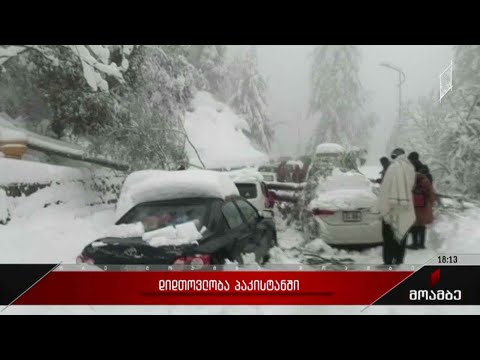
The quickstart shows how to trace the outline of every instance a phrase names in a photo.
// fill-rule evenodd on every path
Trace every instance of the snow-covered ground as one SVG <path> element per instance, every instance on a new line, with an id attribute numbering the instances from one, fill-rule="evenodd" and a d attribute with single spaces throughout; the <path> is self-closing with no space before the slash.
<path id="1" fill-rule="evenodd" d="M 197 150 L 203 162 L 207 168 L 219 168 L 262 165 L 268 161 L 268 156 L 264 153 L 254 148 L 251 142 L 243 131 L 250 132 L 249 126 L 243 118 L 234 113 L 232 109 L 223 103 L 216 101 L 210 93 L 201 91 L 196 94 L 193 103 L 194 111 L 187 113 L 185 120 L 185 128 L 189 138 L 195 147 L 187 146 L 187 152 L 192 163 L 199 166 L 201 165 L 196 154 L 195 149 Z"/>
<path id="2" fill-rule="evenodd" d="M 87 206 L 89 200 L 81 190 L 74 185 L 67 188 L 63 185 L 64 203 L 51 205 L 45 208 L 43 204 L 61 189 L 54 186 L 40 190 L 28 197 L 15 198 L 10 206 L 12 219 L 7 225 L 0 225 L 0 263 L 74 263 L 77 255 L 86 244 L 102 236 L 105 230 L 115 222 L 115 210 L 113 205 Z M 287 313 L 304 314 L 359 313 L 364 307 L 260 306 L 178 306 L 172 307 L 160 306 L 138 307 L 126 306 L 41 307 L 14 306 L 6 309 L 2 314 L 32 313 L 152 313 L 183 314 L 187 313 L 272 314 Z M 452 212 L 439 215 L 435 224 L 428 232 L 427 250 L 408 250 L 405 263 L 410 264 L 423 264 L 438 253 L 480 253 L 480 207 L 473 207 L 463 212 Z M 323 258 L 338 259 L 350 258 L 357 264 L 382 264 L 381 247 L 357 251 L 333 249 L 319 239 L 307 245 L 303 244 L 302 234 L 284 223 L 277 213 L 279 247 L 272 249 L 270 263 L 275 264 L 297 264 L 302 262 L 301 248 L 321 254 Z M 405 307 L 397 308 L 385 307 L 369 307 L 364 313 L 436 313 L 443 308 Z M 478 308 L 462 307 L 462 313 L 478 313 Z M 447 307 L 449 313 L 456 312 L 455 308 Z M 253 259 L 245 259 L 248 264 Z"/>

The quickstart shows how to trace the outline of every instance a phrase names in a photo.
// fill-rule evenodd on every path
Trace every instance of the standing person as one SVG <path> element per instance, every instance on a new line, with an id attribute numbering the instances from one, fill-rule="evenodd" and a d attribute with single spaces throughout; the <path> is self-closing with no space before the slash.
<path id="1" fill-rule="evenodd" d="M 286 161 L 282 161 L 279 165 L 277 169 L 277 178 L 278 182 L 286 182 L 287 180 L 287 172 Z"/>
<path id="2" fill-rule="evenodd" d="M 292 181 L 296 183 L 301 183 L 302 181 L 302 171 L 299 165 L 297 164 L 294 169 L 293 172 L 292 177 Z"/>
<path id="3" fill-rule="evenodd" d="M 376 180 L 376 182 L 381 184 L 385 175 L 386 172 L 391 162 L 390 161 L 387 157 L 383 157 L 379 159 L 382 166 L 382 170 L 380 173 L 381 177 L 380 178 Z"/>
<path id="4" fill-rule="evenodd" d="M 416 249 L 425 249 L 426 233 L 426 226 L 432 224 L 434 219 L 433 214 L 433 207 L 436 197 L 432 184 L 428 176 L 429 172 L 425 174 L 425 168 L 419 167 L 416 176 L 415 186 L 413 192 L 414 205 L 415 209 L 416 220 L 411 232 L 412 236 L 412 244 L 409 248 Z"/>
<path id="5" fill-rule="evenodd" d="M 427 177 L 433 185 L 433 176 L 431 175 L 429 167 L 425 164 L 420 161 L 419 155 L 416 151 L 409 153 L 408 158 L 414 167 L 416 172 L 418 173 L 422 173 L 427 176 Z"/>
<path id="6" fill-rule="evenodd" d="M 415 184 L 415 169 L 405 154 L 404 149 L 398 148 L 391 153 L 392 161 L 387 170 L 384 177 L 380 189 L 379 198 L 379 209 L 382 217 L 383 253 L 383 260 L 385 265 L 402 264 L 404 259 L 405 253 L 406 241 L 410 230 L 416 221 L 413 200 L 413 195 L 412 191 Z"/>

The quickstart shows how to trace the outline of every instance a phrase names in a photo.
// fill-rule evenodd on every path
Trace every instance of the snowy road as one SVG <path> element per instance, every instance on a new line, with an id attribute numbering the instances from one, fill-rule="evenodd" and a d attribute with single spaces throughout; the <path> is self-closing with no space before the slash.
<path id="1" fill-rule="evenodd" d="M 85 245 L 102 236 L 103 231 L 114 223 L 114 205 L 87 207 L 85 199 L 70 192 L 70 200 L 58 205 L 53 204 L 45 208 L 43 199 L 56 190 L 52 188 L 45 188 L 28 197 L 16 198 L 12 220 L 6 225 L 0 225 L 0 263 L 74 263 L 77 256 Z M 436 223 L 428 233 L 427 250 L 407 251 L 405 262 L 409 264 L 422 264 L 437 253 L 480 253 L 480 229 L 477 224 L 480 220 L 480 208 L 474 207 L 463 212 L 455 212 L 438 216 Z M 280 248 L 273 249 L 271 263 L 280 264 L 300 263 L 298 247 L 302 247 L 303 235 L 292 227 L 288 227 L 276 216 Z M 381 264 L 381 247 L 372 248 L 361 251 L 352 251 L 333 249 L 318 239 L 303 247 L 312 252 L 318 253 L 325 257 L 335 259 L 351 258 L 357 264 Z"/>
<path id="2" fill-rule="evenodd" d="M 114 206 L 89 207 L 80 197 L 71 196 L 71 201 L 57 205 L 53 204 L 45 208 L 39 205 L 43 203 L 37 200 L 53 189 L 46 188 L 30 196 L 16 199 L 12 221 L 7 225 L 0 225 L 0 263 L 74 263 L 77 255 L 86 244 L 101 236 L 104 229 L 114 222 Z M 408 250 L 405 262 L 409 264 L 422 264 L 438 253 L 480 253 L 480 208 L 473 207 L 463 212 L 455 212 L 438 216 L 436 223 L 429 232 L 426 250 Z M 280 307 L 276 306 L 262 307 L 187 307 L 183 306 L 173 307 L 50 307 L 26 307 L 16 306 L 7 308 L 2 314 L 29 313 L 166 313 L 232 313 L 237 314 L 278 313 L 321 314 L 338 312 L 339 307 Z M 301 234 L 292 227 L 286 227 L 282 221 L 278 220 L 279 247 L 272 250 L 271 264 L 297 264 L 303 261 L 297 248 L 302 246 L 303 239 Z M 348 258 L 359 264 L 381 264 L 381 247 L 373 248 L 360 251 L 350 251 L 333 249 L 320 240 L 316 240 L 305 247 L 312 252 L 319 252 L 321 256 L 335 260 Z M 378 313 L 400 313 L 394 309 L 375 308 L 368 311 Z M 401 313 L 423 313 L 419 308 L 408 309 L 403 307 Z M 462 313 L 478 313 L 478 308 L 462 308 Z M 349 307 L 347 312 L 358 313 L 362 308 Z M 450 306 L 449 312 L 456 311 Z M 343 306 L 342 314 L 347 310 Z"/>

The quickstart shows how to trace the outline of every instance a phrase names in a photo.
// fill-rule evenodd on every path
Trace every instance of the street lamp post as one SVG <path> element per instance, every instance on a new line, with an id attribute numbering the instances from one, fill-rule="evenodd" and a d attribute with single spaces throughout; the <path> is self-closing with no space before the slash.
<path id="1" fill-rule="evenodd" d="M 398 85 L 399 89 L 399 100 L 398 119 L 398 123 L 399 127 L 403 125 L 402 122 L 402 85 L 405 81 L 406 77 L 405 73 L 398 67 L 395 66 L 388 63 L 380 63 L 380 66 L 382 66 L 393 70 L 398 72 L 399 76 L 399 81 Z"/>

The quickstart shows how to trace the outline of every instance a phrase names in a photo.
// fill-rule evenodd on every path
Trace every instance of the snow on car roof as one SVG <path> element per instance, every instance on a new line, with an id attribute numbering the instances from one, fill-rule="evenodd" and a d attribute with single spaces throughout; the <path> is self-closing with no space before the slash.
<path id="1" fill-rule="evenodd" d="M 231 179 L 235 182 L 237 183 L 242 182 L 260 182 L 264 181 L 263 175 L 255 168 L 245 168 L 243 169 L 231 171 L 226 173 L 229 177 Z"/>
<path id="2" fill-rule="evenodd" d="M 301 167 L 303 167 L 303 162 L 299 160 L 289 160 L 288 162 L 287 160 L 287 165 L 293 165 L 293 166 L 297 165 Z"/>
<path id="3" fill-rule="evenodd" d="M 338 144 L 332 143 L 324 143 L 319 145 L 318 145 L 316 149 L 316 153 L 342 153 L 346 152 L 345 148 Z"/>
<path id="4" fill-rule="evenodd" d="M 235 195 L 239 195 L 238 190 L 233 181 L 223 173 L 207 170 L 189 170 L 173 171 L 151 170 L 146 170 L 133 173 L 125 180 L 117 206 L 116 215 L 117 220 L 121 218 L 125 213 L 138 204 L 145 202 L 200 197 L 207 197 L 224 199 L 229 196 Z"/>

